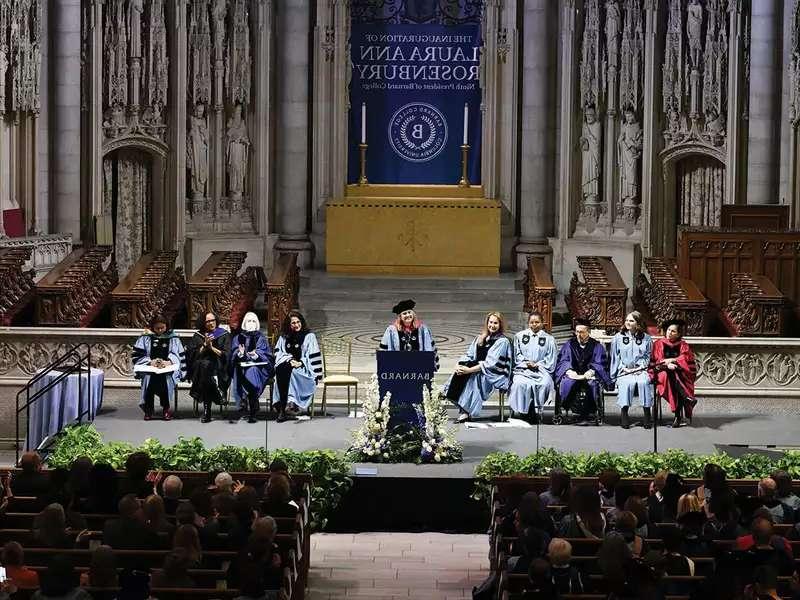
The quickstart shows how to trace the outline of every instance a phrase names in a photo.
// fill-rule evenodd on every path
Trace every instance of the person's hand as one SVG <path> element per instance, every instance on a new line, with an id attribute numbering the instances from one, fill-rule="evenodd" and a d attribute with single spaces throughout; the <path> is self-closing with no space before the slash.
<path id="1" fill-rule="evenodd" d="M 257 359 L 258 357 L 258 355 L 256 351 L 250 351 L 252 352 L 248 353 L 248 356 L 253 359 Z"/>
<path id="2" fill-rule="evenodd" d="M 594 379 L 595 377 L 595 371 L 591 369 L 589 369 L 584 375 L 585 379 Z"/>
<path id="3" fill-rule="evenodd" d="M 574 370 L 570 369 L 566 371 L 566 375 L 571 379 L 575 380 L 580 379 L 578 375 Z"/>
<path id="4" fill-rule="evenodd" d="M 12 595 L 16 593 L 18 589 L 15 583 L 11 580 L 8 579 L 0 583 L 0 592 L 3 592 Z"/>
<path id="5" fill-rule="evenodd" d="M 293 368 L 299 368 L 303 366 L 303 363 L 299 361 L 293 360 L 291 360 L 290 363 Z"/>
<path id="6" fill-rule="evenodd" d="M 674 370 L 673 371 L 677 369 L 677 365 L 676 364 L 671 362 L 672 363 L 667 364 L 667 368 L 670 370 Z"/>
<path id="7" fill-rule="evenodd" d="M 527 361 L 526 364 L 527 368 L 531 369 L 532 370 L 537 370 L 539 367 L 538 363 L 534 361 Z"/>
<path id="8" fill-rule="evenodd" d="M 456 371 L 455 371 L 457 375 L 465 375 L 467 372 L 467 367 L 463 365 L 459 365 L 456 367 Z"/>
<path id="9" fill-rule="evenodd" d="M 243 488 L 245 487 L 245 483 L 241 481 L 238 480 L 233 483 L 232 488 L 233 493 L 236 494 Z"/>
<path id="10" fill-rule="evenodd" d="M 154 490 L 155 490 L 164 477 L 163 471 L 150 471 L 146 477 L 146 481 L 152 483 Z"/>

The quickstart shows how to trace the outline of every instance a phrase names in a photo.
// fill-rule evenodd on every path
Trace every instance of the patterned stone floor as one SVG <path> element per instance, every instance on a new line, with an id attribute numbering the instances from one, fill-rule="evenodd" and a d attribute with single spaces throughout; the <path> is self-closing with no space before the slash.
<path id="1" fill-rule="evenodd" d="M 435 533 L 385 533 L 329 534 L 322 533 L 312 535 L 311 565 L 307 600 L 331 600 L 348 598 L 438 600 L 462 600 L 471 597 L 472 587 L 483 581 L 488 573 L 488 540 L 486 535 L 458 535 Z"/>

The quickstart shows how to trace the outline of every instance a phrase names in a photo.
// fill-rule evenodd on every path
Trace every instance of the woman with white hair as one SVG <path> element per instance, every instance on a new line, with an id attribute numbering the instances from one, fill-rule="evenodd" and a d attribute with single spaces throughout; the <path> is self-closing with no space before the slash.
<path id="1" fill-rule="evenodd" d="M 277 422 L 284 422 L 287 417 L 287 411 L 292 415 L 308 410 L 318 382 L 323 376 L 321 352 L 315 334 L 309 330 L 304 317 L 299 311 L 293 310 L 287 315 L 282 328 L 282 334 L 276 343 L 276 376 L 273 391 L 273 401 L 278 413 Z"/>
<path id="2" fill-rule="evenodd" d="M 271 348 L 268 341 L 260 329 L 260 323 L 258 317 L 252 312 L 247 312 L 242 320 L 240 332 L 235 335 L 231 345 L 230 362 L 232 373 L 232 393 L 236 408 L 241 411 L 249 411 L 248 423 L 255 423 L 259 405 L 259 399 L 274 371 L 274 360 Z"/>

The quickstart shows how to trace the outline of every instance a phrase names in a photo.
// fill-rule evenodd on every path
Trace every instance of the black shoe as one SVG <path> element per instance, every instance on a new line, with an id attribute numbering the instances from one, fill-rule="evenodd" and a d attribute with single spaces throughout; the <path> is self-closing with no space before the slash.
<path id="1" fill-rule="evenodd" d="M 256 423 L 257 421 L 256 414 L 254 413 L 250 413 L 248 419 L 248 423 L 251 424 Z"/>
<path id="2" fill-rule="evenodd" d="M 628 407 L 622 407 L 621 412 L 621 428 L 626 429 L 626 430 L 630 428 L 630 425 L 628 413 Z"/>
<path id="3" fill-rule="evenodd" d="M 212 417 L 209 415 L 203 415 L 203 416 L 201 419 L 201 423 L 208 423 L 212 421 Z"/>
<path id="4" fill-rule="evenodd" d="M 644 414 L 644 418 L 643 427 L 648 430 L 652 428 L 652 422 L 651 407 L 643 407 Z"/>
<path id="5" fill-rule="evenodd" d="M 670 427 L 674 428 L 678 428 L 682 426 L 682 421 L 680 416 L 676 416 L 673 421 Z"/>
<path id="6" fill-rule="evenodd" d="M 282 423 L 286 421 L 288 419 L 287 418 L 284 412 L 280 412 L 276 420 L 278 423 Z"/>

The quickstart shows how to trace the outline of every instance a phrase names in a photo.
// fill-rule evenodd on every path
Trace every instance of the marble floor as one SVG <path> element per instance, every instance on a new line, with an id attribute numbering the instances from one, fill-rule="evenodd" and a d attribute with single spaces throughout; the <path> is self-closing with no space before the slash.
<path id="1" fill-rule="evenodd" d="M 334 600 L 350 598 L 436 600 L 463 600 L 471 597 L 472 588 L 482 582 L 488 574 L 488 539 L 486 535 L 463 535 L 432 533 L 381 533 L 335 534 L 317 533 L 311 537 L 311 565 L 306 600 Z"/>

